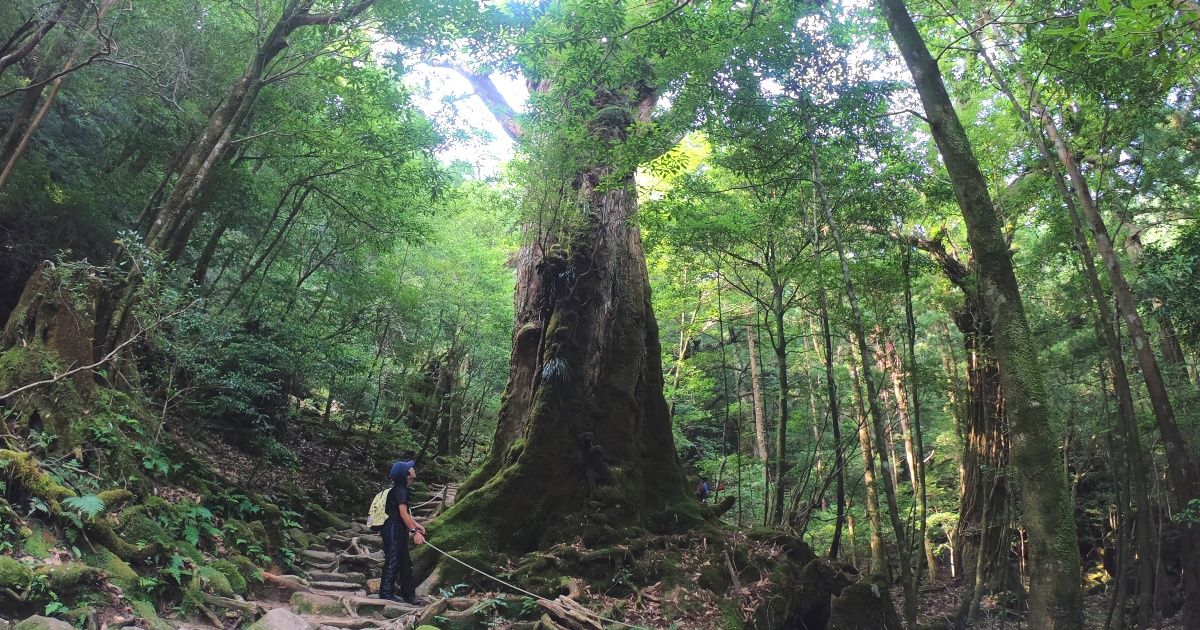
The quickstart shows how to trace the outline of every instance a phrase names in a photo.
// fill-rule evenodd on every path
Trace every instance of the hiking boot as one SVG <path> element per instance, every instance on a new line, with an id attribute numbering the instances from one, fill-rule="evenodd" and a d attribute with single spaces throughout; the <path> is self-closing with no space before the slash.
<path id="1" fill-rule="evenodd" d="M 394 594 L 384 594 L 380 593 L 378 597 L 379 599 L 391 601 L 399 603 L 406 603 L 406 600 Z"/>

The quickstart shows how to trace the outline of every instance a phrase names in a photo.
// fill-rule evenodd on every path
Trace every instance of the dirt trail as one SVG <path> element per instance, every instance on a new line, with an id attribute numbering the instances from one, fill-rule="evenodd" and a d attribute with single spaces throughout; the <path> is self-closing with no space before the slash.
<path id="1" fill-rule="evenodd" d="M 347 529 L 323 535 L 319 541 L 298 553 L 297 564 L 306 567 L 304 576 L 264 574 L 267 590 L 263 598 L 246 604 L 264 615 L 252 627 L 264 630 L 283 630 L 374 629 L 405 630 L 431 623 L 434 617 L 441 615 L 453 616 L 475 603 L 464 598 L 428 598 L 424 606 L 414 606 L 376 598 L 383 558 L 381 537 L 366 526 L 364 516 L 350 521 Z M 415 496 L 411 511 L 418 522 L 427 522 L 453 504 L 458 486 L 453 484 L 431 486 L 423 493 Z"/>

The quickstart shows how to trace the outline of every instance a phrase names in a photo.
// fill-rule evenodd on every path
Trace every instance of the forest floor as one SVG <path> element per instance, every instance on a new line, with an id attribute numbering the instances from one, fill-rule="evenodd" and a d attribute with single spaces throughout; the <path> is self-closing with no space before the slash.
<path id="1" fill-rule="evenodd" d="M 925 583 L 922 587 L 921 608 L 918 614 L 918 624 L 924 627 L 953 627 L 950 622 L 955 618 L 960 602 L 960 584 L 955 580 L 942 579 Z M 1005 608 L 996 596 L 988 596 L 981 599 L 978 618 L 969 626 L 972 630 L 1037 630 L 1030 626 L 1024 616 L 1015 614 L 1009 609 Z M 1101 630 L 1105 628 L 1111 601 L 1110 595 L 1101 592 L 1085 595 L 1084 604 L 1084 628 L 1088 630 Z M 1156 630 L 1189 630 L 1178 615 L 1163 620 Z M 898 586 L 892 590 L 892 598 L 898 607 L 903 600 L 903 589 Z M 1115 618 L 1111 627 L 1117 627 Z"/>

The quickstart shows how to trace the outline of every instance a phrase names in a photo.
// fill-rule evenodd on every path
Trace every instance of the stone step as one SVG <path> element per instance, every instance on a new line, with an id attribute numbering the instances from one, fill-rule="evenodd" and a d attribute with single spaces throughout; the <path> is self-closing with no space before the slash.
<path id="1" fill-rule="evenodd" d="M 373 569 L 382 566 L 383 562 L 383 553 L 380 551 L 368 554 L 360 555 L 341 555 L 341 566 L 362 569 Z"/>
<path id="2" fill-rule="evenodd" d="M 339 616 L 356 614 L 360 617 L 374 617 L 378 619 L 394 619 L 406 614 L 421 610 L 420 606 L 411 606 L 406 603 L 349 594 L 341 595 L 336 593 L 296 592 L 291 596 L 290 603 L 293 610 L 300 615 Z"/>
<path id="3" fill-rule="evenodd" d="M 354 535 L 367 534 L 374 533 L 363 523 L 354 522 L 349 524 L 348 532 L 354 532 Z"/>
<path id="4" fill-rule="evenodd" d="M 353 572 L 340 573 L 314 570 L 307 573 L 309 580 L 316 582 L 342 582 L 361 585 L 365 583 L 366 577 L 363 573 Z"/>
<path id="5" fill-rule="evenodd" d="M 301 558 L 314 560 L 319 562 L 330 563 L 336 560 L 337 554 L 324 550 L 305 549 L 301 551 Z"/>
<path id="6" fill-rule="evenodd" d="M 312 581 L 309 586 L 314 589 L 320 591 L 357 591 L 362 590 L 363 586 L 357 583 L 340 581 L 324 580 L 320 581 Z"/>
<path id="7" fill-rule="evenodd" d="M 326 541 L 327 545 L 336 545 L 340 547 L 348 546 L 351 542 L 357 539 L 359 545 L 362 546 L 372 545 L 377 547 L 382 546 L 382 539 L 381 535 L 373 533 L 351 533 L 347 534 L 336 534 L 326 537 Z M 315 545 L 308 548 L 315 548 Z"/>

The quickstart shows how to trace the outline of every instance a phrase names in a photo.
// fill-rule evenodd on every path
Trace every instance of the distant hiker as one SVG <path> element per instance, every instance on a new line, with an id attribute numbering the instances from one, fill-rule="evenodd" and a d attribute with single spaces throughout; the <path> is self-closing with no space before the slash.
<path id="1" fill-rule="evenodd" d="M 386 505 L 387 516 L 381 531 L 384 548 L 384 562 L 380 586 L 379 598 L 417 605 L 418 601 L 415 591 L 417 585 L 413 576 L 409 545 L 409 535 L 413 535 L 413 543 L 418 546 L 425 543 L 425 527 L 415 521 L 410 512 L 410 485 L 416 474 L 413 460 L 394 462 L 390 470 L 393 487 L 387 494 Z M 399 596 L 396 595 L 396 581 L 399 580 Z"/>
<path id="2" fill-rule="evenodd" d="M 702 477 L 699 485 L 697 489 L 697 496 L 701 503 L 705 503 L 709 493 L 709 483 L 707 478 Z"/>

